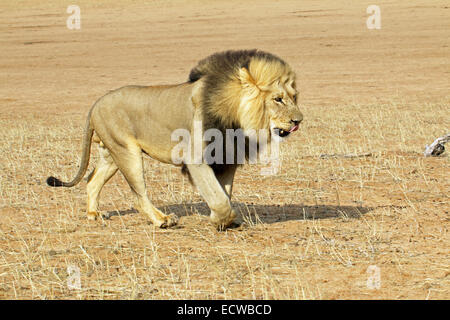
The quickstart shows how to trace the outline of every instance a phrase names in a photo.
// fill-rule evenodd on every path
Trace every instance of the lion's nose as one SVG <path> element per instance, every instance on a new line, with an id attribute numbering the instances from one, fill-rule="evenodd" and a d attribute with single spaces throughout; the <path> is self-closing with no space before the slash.
<path id="1" fill-rule="evenodd" d="M 302 119 L 298 120 L 291 120 L 291 121 L 294 125 L 295 126 L 299 124 L 302 120 Z"/>

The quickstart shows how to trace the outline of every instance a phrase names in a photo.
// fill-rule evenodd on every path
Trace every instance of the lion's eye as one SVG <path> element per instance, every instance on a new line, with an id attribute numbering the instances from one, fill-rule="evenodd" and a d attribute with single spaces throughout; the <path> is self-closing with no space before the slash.
<path id="1" fill-rule="evenodd" d="M 280 97 L 276 97 L 274 100 L 279 103 L 283 103 L 283 99 Z"/>

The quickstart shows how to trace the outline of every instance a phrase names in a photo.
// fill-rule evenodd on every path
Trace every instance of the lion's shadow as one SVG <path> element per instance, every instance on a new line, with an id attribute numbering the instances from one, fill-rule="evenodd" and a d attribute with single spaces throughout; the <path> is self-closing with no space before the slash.
<path id="1" fill-rule="evenodd" d="M 327 205 L 303 205 L 297 204 L 283 205 L 261 205 L 249 204 L 237 202 L 233 202 L 232 206 L 243 219 L 248 221 L 265 223 L 269 224 L 292 220 L 304 220 L 323 219 L 344 218 L 357 219 L 374 209 L 373 207 L 351 206 Z M 197 214 L 209 216 L 210 210 L 205 202 L 200 202 L 196 203 L 186 203 L 170 205 L 159 207 L 159 209 L 167 214 L 174 213 L 179 217 Z M 130 210 L 112 211 L 108 212 L 108 217 L 138 213 L 136 209 L 128 209 Z"/>

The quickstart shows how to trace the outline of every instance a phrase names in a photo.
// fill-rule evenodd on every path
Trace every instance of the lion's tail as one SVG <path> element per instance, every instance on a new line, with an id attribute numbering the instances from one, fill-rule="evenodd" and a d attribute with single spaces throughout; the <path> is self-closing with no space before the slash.
<path id="1" fill-rule="evenodd" d="M 92 141 L 91 142 L 94 131 L 94 128 L 92 127 L 90 119 L 91 119 L 91 115 L 93 108 L 92 108 L 89 113 L 87 118 L 87 122 L 83 142 L 83 152 L 80 166 L 79 170 L 77 174 L 73 180 L 69 182 L 64 182 L 52 176 L 48 177 L 46 181 L 49 186 L 56 187 L 72 187 L 79 183 L 83 177 L 86 172 L 89 163 L 90 155 L 90 149 Z"/>

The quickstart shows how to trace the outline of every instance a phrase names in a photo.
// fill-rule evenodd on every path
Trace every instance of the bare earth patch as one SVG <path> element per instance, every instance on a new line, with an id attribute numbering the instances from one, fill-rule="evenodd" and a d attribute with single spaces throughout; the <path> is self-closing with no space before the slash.
<path id="1" fill-rule="evenodd" d="M 449 299 L 449 160 L 447 150 L 443 157 L 423 157 L 423 147 L 449 131 L 450 124 L 448 95 L 450 30 L 449 9 L 445 1 L 411 1 L 400 4 L 381 1 L 382 30 L 367 30 L 365 5 L 346 1 L 341 6 L 332 1 L 265 1 L 193 2 L 77 1 L 83 18 L 81 30 L 66 29 L 67 2 L 41 4 L 29 0 L 0 4 L 1 51 L 0 56 L 0 194 L 0 298 L 27 299 Z M 85 181 L 71 189 L 52 189 L 45 185 L 46 176 L 54 174 L 67 179 L 74 175 L 80 160 L 81 138 L 87 112 L 96 99 L 109 90 L 128 84 L 160 84 L 186 81 L 189 70 L 200 59 L 218 50 L 256 47 L 276 54 L 288 61 L 298 74 L 304 123 L 282 147 L 282 170 L 275 176 L 261 176 L 259 164 L 238 170 L 232 202 L 244 221 L 241 227 L 218 233 L 208 222 L 208 206 L 176 168 L 146 158 L 146 180 L 151 200 L 163 211 L 177 213 L 181 224 L 169 230 L 155 228 L 132 208 L 133 200 L 128 185 L 119 173 L 104 188 L 101 199 L 104 220 L 87 222 Z M 73 290 L 67 286 L 69 265 L 80 269 L 81 288 Z M 380 289 L 373 289 L 367 286 L 370 265 L 380 269 Z M 96 149 L 90 167 L 95 166 Z M 349 154 L 364 155 L 360 157 L 344 157 Z"/>

